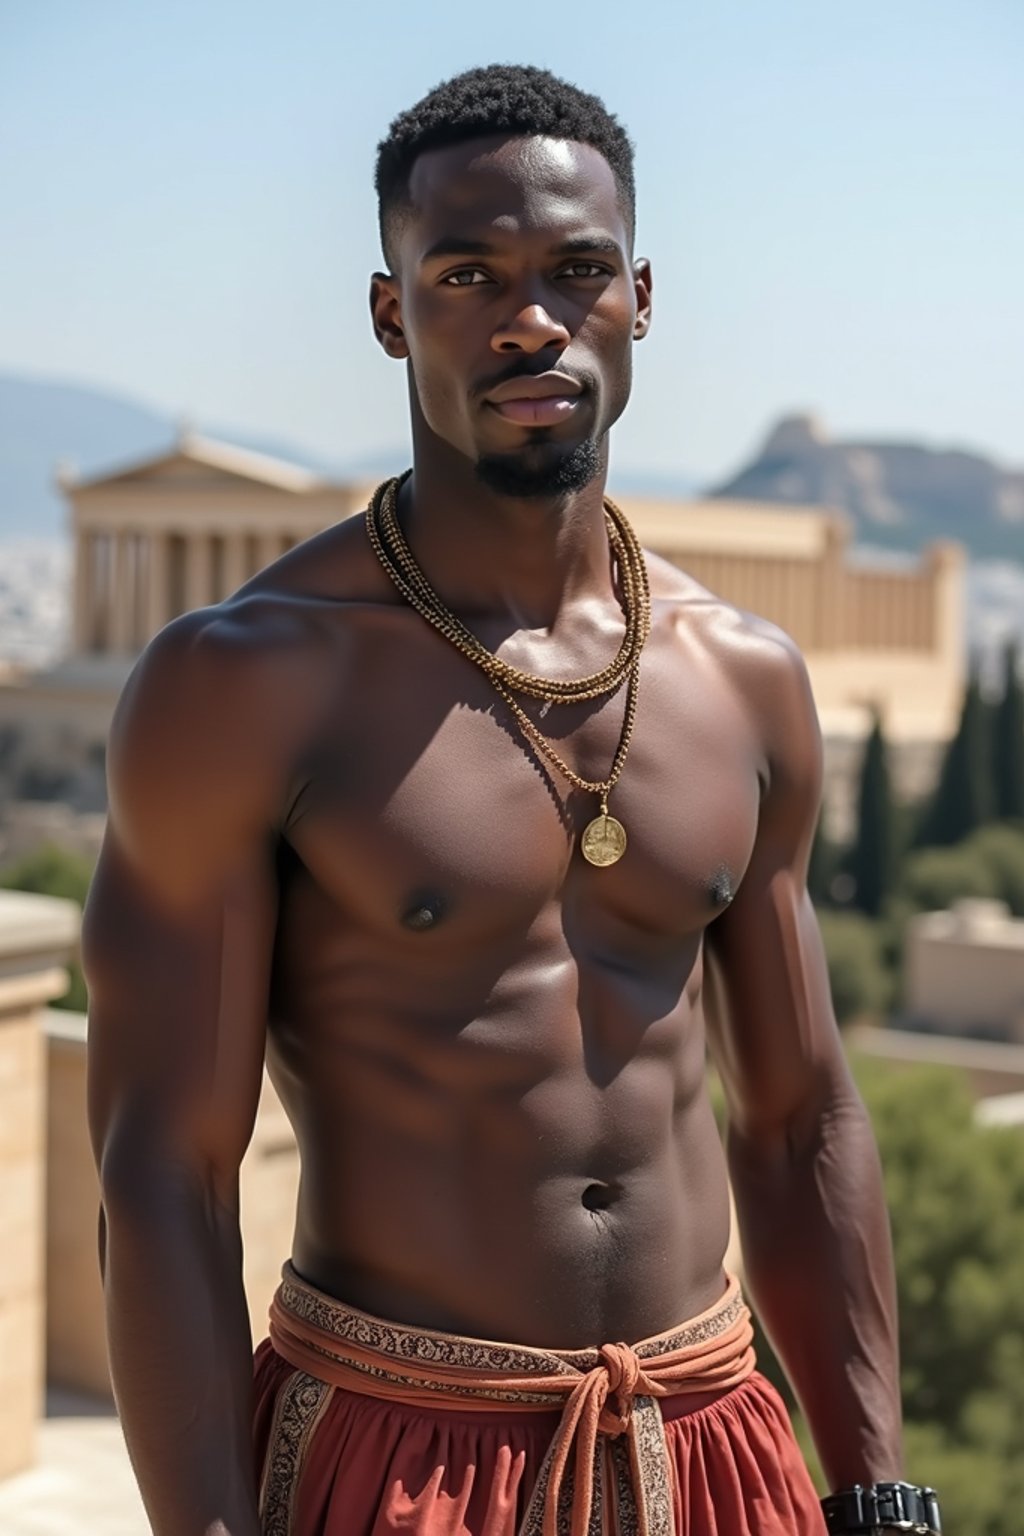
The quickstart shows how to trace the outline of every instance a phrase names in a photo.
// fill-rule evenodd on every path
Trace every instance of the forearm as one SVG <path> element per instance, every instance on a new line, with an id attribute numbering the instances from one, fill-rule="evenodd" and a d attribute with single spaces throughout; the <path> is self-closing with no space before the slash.
<path id="1" fill-rule="evenodd" d="M 752 1299 L 807 1417 L 829 1485 L 834 1488 L 902 1477 L 902 1458 L 896 1299 L 889 1228 L 876 1145 L 866 1112 L 853 1089 L 839 1089 L 808 1135 L 751 1139 L 730 1131 L 729 1160 L 743 1244 L 745 1275 Z"/>
<path id="2" fill-rule="evenodd" d="M 183 1172 L 162 1170 L 158 1175 L 116 1179 L 103 1191 L 106 1222 L 105 1290 L 112 1379 L 129 1452 L 155 1536 L 259 1536 L 251 1432 L 251 1339 L 241 1274 L 241 1246 L 236 1211 L 217 1203 L 205 1183 Z"/>

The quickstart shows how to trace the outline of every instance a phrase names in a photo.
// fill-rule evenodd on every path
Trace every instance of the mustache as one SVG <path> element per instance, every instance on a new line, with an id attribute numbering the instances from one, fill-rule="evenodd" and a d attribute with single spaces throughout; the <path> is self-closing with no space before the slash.
<path id="1" fill-rule="evenodd" d="M 566 364 L 562 359 L 540 363 L 536 362 L 516 365 L 494 374 L 479 383 L 473 392 L 476 397 L 485 396 L 501 385 L 514 380 L 537 377 L 548 372 L 557 371 L 579 384 L 582 390 L 594 390 L 598 383 L 597 376 L 590 371 Z"/>

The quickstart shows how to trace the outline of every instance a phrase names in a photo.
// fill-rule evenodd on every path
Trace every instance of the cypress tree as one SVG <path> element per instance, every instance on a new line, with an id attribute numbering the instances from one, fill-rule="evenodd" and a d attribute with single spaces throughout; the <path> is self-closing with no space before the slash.
<path id="1" fill-rule="evenodd" d="M 1004 677 L 1002 697 L 995 711 L 993 723 L 993 785 L 996 816 L 1001 819 L 1024 818 L 1024 692 L 1019 673 L 1017 642 L 1009 640 L 1004 651 Z"/>
<path id="2" fill-rule="evenodd" d="M 959 842 L 990 818 L 992 807 L 990 768 L 990 711 L 982 697 L 976 669 L 972 666 L 965 692 L 957 731 L 948 746 L 941 767 L 937 787 L 926 811 L 915 843 L 919 846 L 948 846 Z"/>
<path id="3" fill-rule="evenodd" d="M 894 868 L 893 817 L 886 749 L 880 715 L 876 712 L 872 730 L 866 741 L 860 776 L 856 838 L 849 854 L 848 868 L 855 885 L 853 901 L 857 908 L 871 917 L 878 917 L 892 885 Z"/>

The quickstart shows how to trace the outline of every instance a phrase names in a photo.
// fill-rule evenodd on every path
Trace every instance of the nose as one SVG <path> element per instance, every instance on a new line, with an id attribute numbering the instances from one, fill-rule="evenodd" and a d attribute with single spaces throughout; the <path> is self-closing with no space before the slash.
<path id="1" fill-rule="evenodd" d="M 492 348 L 499 353 L 524 352 L 530 355 L 555 346 L 560 351 L 567 347 L 571 338 L 568 330 L 564 323 L 550 314 L 543 304 L 533 303 L 523 306 L 496 329 L 492 336 Z"/>

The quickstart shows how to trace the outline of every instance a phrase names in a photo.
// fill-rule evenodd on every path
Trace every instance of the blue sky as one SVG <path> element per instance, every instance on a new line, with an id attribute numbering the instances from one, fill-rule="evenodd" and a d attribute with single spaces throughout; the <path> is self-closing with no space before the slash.
<path id="1" fill-rule="evenodd" d="M 629 127 L 638 152 L 639 247 L 655 264 L 655 328 L 638 352 L 635 397 L 614 439 L 618 466 L 715 478 L 738 465 L 781 411 L 815 409 L 835 435 L 917 438 L 989 451 L 1009 464 L 1024 464 L 1024 108 L 1024 7 L 1016 0 L 862 0 L 857 6 L 782 0 L 568 5 L 529 0 L 502 7 L 393 0 L 381 7 L 229 0 L 117 3 L 113 0 L 0 1 L 0 367 L 101 384 L 187 416 L 287 438 L 340 460 L 406 443 L 403 371 L 377 354 L 367 322 L 366 276 L 378 263 L 372 183 L 373 148 L 393 115 L 446 75 L 478 62 L 517 60 L 542 64 L 601 94 Z"/>

